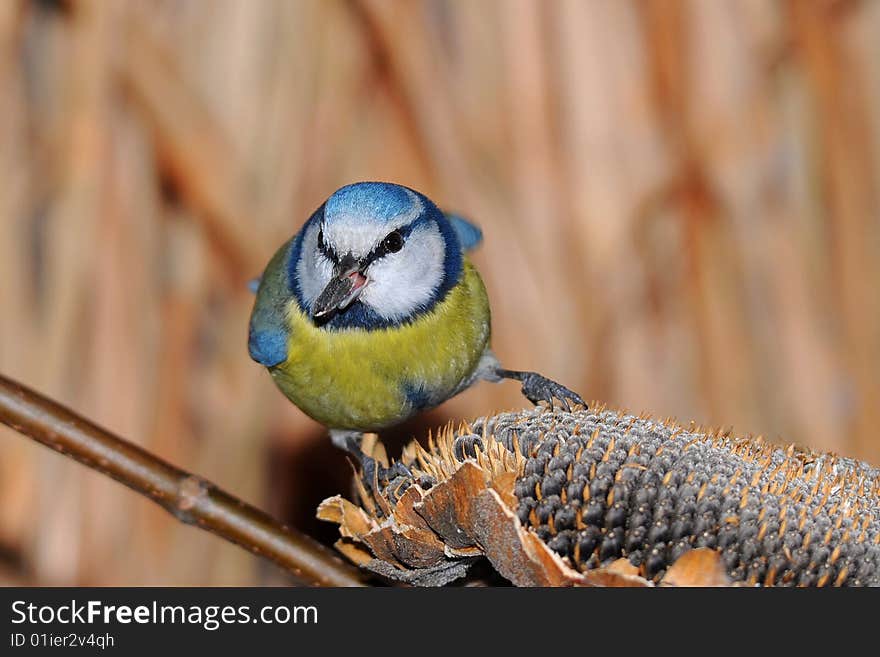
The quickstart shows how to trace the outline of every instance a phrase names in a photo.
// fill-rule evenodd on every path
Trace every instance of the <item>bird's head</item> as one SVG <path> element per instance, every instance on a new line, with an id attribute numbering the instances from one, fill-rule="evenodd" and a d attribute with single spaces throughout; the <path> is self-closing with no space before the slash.
<path id="1" fill-rule="evenodd" d="M 387 326 L 402 323 L 432 308 L 460 278 L 462 266 L 461 246 L 455 231 L 441 211 L 425 196 L 403 186 L 387 183 L 365 182 L 345 186 L 334 193 L 315 213 L 304 228 L 294 251 L 293 279 L 303 308 L 309 312 L 316 323 L 340 327 L 353 326 Z"/>

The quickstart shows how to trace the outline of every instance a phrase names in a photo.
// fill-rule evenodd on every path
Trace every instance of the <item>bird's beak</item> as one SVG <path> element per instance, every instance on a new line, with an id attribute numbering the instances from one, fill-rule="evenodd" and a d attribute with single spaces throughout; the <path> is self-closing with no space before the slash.
<path id="1" fill-rule="evenodd" d="M 361 270 L 359 262 L 349 253 L 337 264 L 332 278 L 314 302 L 312 308 L 312 315 L 316 320 L 324 317 L 337 310 L 342 310 L 352 303 L 361 293 L 368 281 L 366 277 Z"/>

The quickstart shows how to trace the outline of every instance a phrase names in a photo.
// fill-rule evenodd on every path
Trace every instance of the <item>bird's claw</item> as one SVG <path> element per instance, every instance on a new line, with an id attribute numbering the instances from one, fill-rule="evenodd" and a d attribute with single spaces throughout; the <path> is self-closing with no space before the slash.
<path id="1" fill-rule="evenodd" d="M 562 385 L 534 372 L 527 372 L 522 375 L 522 392 L 525 397 L 535 404 L 545 400 L 552 409 L 555 404 L 555 400 L 559 400 L 568 412 L 572 410 L 572 404 L 580 405 L 586 410 L 587 404 L 578 394 Z"/>
<path id="2" fill-rule="evenodd" d="M 361 478 L 366 488 L 374 495 L 381 495 L 390 488 L 397 490 L 401 483 L 406 484 L 411 483 L 415 478 L 412 472 L 407 465 L 399 461 L 392 463 L 390 467 L 385 467 L 375 459 L 362 452 L 360 458 L 362 473 Z"/>
<path id="3" fill-rule="evenodd" d="M 404 477 L 413 479 L 414 475 L 407 465 L 400 461 L 396 461 L 388 468 L 381 467 L 379 475 L 381 479 L 390 481 L 397 477 Z"/>
<path id="4" fill-rule="evenodd" d="M 414 480 L 414 475 L 407 465 L 399 461 L 392 463 L 391 467 L 386 467 L 372 456 L 363 450 L 363 432 L 351 430 L 331 430 L 330 435 L 334 445 L 344 450 L 354 459 L 361 469 L 361 478 L 366 488 L 374 494 L 382 494 L 382 491 L 398 480 L 404 482 Z"/>

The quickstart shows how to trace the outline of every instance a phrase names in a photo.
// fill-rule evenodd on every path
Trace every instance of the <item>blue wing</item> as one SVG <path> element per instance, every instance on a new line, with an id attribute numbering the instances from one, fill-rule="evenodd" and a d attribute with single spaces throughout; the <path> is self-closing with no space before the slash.
<path id="1" fill-rule="evenodd" d="M 291 297 L 286 275 L 286 264 L 291 245 L 288 241 L 273 257 L 260 280 L 250 321 L 248 340 L 249 352 L 252 359 L 268 368 L 278 365 L 287 359 L 287 344 L 290 333 L 286 320 L 285 309 Z"/>
<path id="2" fill-rule="evenodd" d="M 287 345 L 288 335 L 285 331 L 276 329 L 262 330 L 252 327 L 249 333 L 248 347 L 250 356 L 255 361 L 267 367 L 278 365 L 287 359 Z"/>
<path id="3" fill-rule="evenodd" d="M 457 215 L 447 213 L 445 215 L 455 231 L 461 244 L 463 251 L 470 251 L 479 245 L 482 240 L 482 232 L 480 228 L 461 217 Z"/>

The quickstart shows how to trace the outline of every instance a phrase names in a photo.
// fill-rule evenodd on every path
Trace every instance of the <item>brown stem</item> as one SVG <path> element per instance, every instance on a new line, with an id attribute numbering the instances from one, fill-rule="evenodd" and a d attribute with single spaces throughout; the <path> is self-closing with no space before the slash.
<path id="1" fill-rule="evenodd" d="M 344 563 L 328 549 L 311 538 L 281 524 L 264 512 L 236 498 L 208 481 L 165 462 L 143 449 L 108 432 L 68 409 L 17 383 L 0 375 L 0 421 L 17 431 L 110 477 L 153 500 L 181 521 L 209 531 L 279 565 L 307 584 L 317 586 L 363 586 L 363 580 L 356 569 Z"/>

